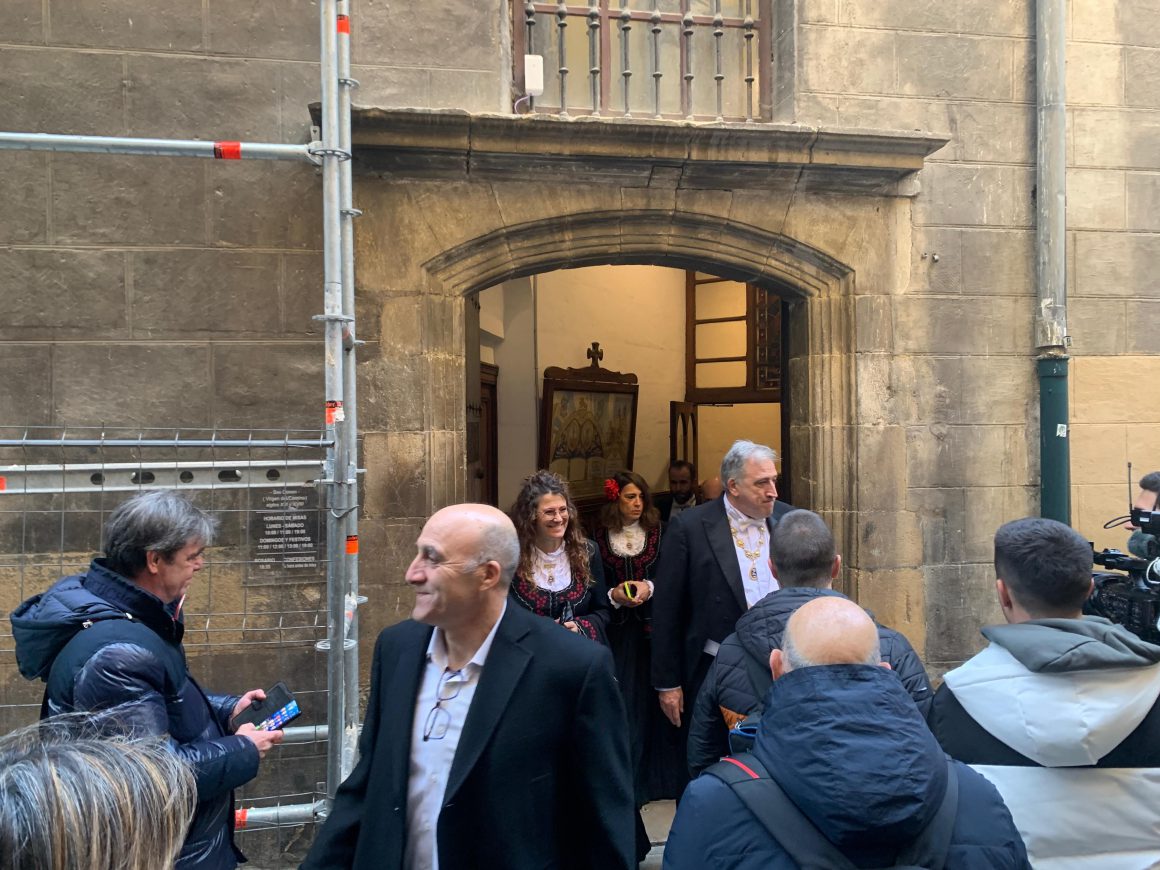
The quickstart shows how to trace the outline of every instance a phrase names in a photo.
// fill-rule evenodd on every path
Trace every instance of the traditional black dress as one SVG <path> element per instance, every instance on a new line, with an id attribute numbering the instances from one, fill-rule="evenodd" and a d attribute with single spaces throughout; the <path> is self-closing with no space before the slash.
<path id="1" fill-rule="evenodd" d="M 686 752 L 678 730 L 672 727 L 660 708 L 657 693 L 650 681 L 652 600 L 634 608 L 624 607 L 612 609 L 608 629 L 609 643 L 614 657 L 618 679 L 628 715 L 637 805 L 656 800 L 677 798 L 687 780 Z M 643 532 L 643 546 L 637 536 L 612 533 L 602 527 L 596 531 L 595 538 L 604 568 L 604 576 L 609 588 L 629 580 L 653 580 L 659 558 L 661 531 L 659 527 Z"/>
<path id="2" fill-rule="evenodd" d="M 509 592 L 510 597 L 521 606 L 537 614 L 560 622 L 565 616 L 575 621 L 581 632 L 592 640 L 607 644 L 607 625 L 612 608 L 608 598 L 608 591 L 604 581 L 603 568 L 595 544 L 587 543 L 589 554 L 589 569 L 593 582 L 589 586 L 571 575 L 565 556 L 557 564 L 569 575 L 567 585 L 555 590 L 537 585 L 534 578 L 526 578 L 517 573 L 513 578 Z"/>

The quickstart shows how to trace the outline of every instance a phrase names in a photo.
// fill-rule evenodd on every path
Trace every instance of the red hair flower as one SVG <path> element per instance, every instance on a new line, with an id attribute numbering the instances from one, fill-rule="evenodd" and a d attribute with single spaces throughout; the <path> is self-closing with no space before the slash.
<path id="1" fill-rule="evenodd" d="M 606 500 L 610 502 L 616 501 L 619 497 L 620 493 L 620 488 L 615 479 L 609 478 L 604 481 L 603 487 Z"/>

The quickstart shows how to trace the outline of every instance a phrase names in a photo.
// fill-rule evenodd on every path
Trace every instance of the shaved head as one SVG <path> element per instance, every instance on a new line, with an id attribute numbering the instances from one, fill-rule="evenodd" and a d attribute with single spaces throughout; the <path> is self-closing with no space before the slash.
<path id="1" fill-rule="evenodd" d="M 467 545 L 475 552 L 477 566 L 493 560 L 500 564 L 501 571 L 501 581 L 504 586 L 509 584 L 514 574 L 519 556 L 518 540 L 514 524 L 506 513 L 494 507 L 483 504 L 468 503 L 449 506 L 437 511 L 427 523 L 439 527 L 459 527 L 464 531 L 471 530 L 477 537 Z"/>
<path id="2" fill-rule="evenodd" d="M 858 664 L 879 665 L 881 658 L 877 627 L 865 611 L 854 602 L 838 596 L 826 596 L 812 600 L 794 612 L 786 626 L 780 658 L 783 672 L 804 667 L 840 664 Z"/>

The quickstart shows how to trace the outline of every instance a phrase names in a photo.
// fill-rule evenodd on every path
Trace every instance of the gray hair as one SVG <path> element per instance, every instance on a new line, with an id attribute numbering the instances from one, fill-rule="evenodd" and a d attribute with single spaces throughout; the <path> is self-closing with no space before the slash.
<path id="1" fill-rule="evenodd" d="M 156 552 L 167 560 L 184 547 L 195 541 L 207 546 L 211 544 L 218 521 L 193 505 L 186 498 L 168 490 L 157 490 L 140 494 L 121 504 L 111 514 L 104 528 L 104 552 L 110 569 L 127 578 L 133 578 L 146 568 L 146 553 Z"/>
<path id="2" fill-rule="evenodd" d="M 520 557 L 520 547 L 518 538 L 514 527 L 500 522 L 487 522 L 480 533 L 479 546 L 479 554 L 472 571 L 492 560 L 498 562 L 501 569 L 501 585 L 509 586 L 515 573 Z"/>
<path id="3" fill-rule="evenodd" d="M 723 458 L 720 469 L 720 479 L 723 486 L 727 486 L 729 480 L 741 480 L 746 463 L 751 459 L 768 460 L 776 463 L 778 459 L 778 453 L 770 447 L 747 440 L 736 440 Z"/>
<path id="4" fill-rule="evenodd" d="M 783 635 L 782 643 L 783 663 L 786 671 L 818 666 L 820 664 L 810 660 L 800 653 L 793 641 L 792 635 L 787 629 Z M 863 660 L 855 662 L 849 662 L 849 664 L 861 664 L 878 666 L 881 662 L 880 640 L 876 633 L 873 645 L 869 653 Z"/>
<path id="5" fill-rule="evenodd" d="M 165 738 L 143 738 L 114 733 L 87 714 L 71 714 L 43 721 L 0 738 L 0 854 L 10 870 L 150 870 L 172 868 L 187 834 L 196 805 L 196 786 L 191 766 L 170 749 Z"/>

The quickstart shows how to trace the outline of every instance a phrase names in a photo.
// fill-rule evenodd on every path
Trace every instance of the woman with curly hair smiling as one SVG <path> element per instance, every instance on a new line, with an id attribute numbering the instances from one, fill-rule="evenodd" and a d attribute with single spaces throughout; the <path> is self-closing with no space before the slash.
<path id="1" fill-rule="evenodd" d="M 606 627 L 610 606 L 597 547 L 585 538 L 566 483 L 559 475 L 541 469 L 526 478 L 509 513 L 518 533 L 521 551 L 519 564 L 510 588 L 510 595 L 518 604 L 538 614 L 554 620 L 567 629 L 585 635 L 593 640 L 606 643 Z"/>

